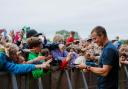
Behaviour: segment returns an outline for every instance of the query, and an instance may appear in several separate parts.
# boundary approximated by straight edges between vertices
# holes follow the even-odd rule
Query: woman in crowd
[[[21,74],[31,72],[33,70],[43,68],[48,68],[49,67],[49,63],[52,61],[50,61],[40,64],[18,64],[15,62],[20,60],[19,51],[19,47],[16,47],[18,46],[12,43],[7,43],[4,48],[4,50],[0,51],[0,71],[7,71],[11,72],[15,74]]]

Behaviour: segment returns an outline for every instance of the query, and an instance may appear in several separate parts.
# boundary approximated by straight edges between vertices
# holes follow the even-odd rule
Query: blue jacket
[[[35,69],[35,65],[33,64],[16,64],[8,58],[5,54],[6,53],[0,52],[0,71],[7,71],[11,72],[15,74],[22,74],[30,72]]]

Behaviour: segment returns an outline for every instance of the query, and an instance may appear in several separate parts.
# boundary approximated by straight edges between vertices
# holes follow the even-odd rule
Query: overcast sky
[[[55,31],[64,29],[69,30],[73,30],[78,31],[79,34],[84,38],[88,36],[93,28],[98,25],[104,26],[106,29],[108,33],[109,38],[111,39],[116,38],[114,37],[118,35],[121,37],[120,38],[124,39],[128,38],[128,9],[127,11],[128,5],[128,0],[0,0],[0,28],[6,28],[8,31],[12,29],[19,29],[24,26],[30,26],[30,27],[35,29],[39,32],[43,32],[47,35],[46,36],[50,37],[54,36]]]

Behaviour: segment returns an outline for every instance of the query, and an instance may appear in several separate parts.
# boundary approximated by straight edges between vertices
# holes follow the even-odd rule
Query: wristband
[[[89,72],[91,67],[92,66],[86,66],[85,70],[86,68]]]

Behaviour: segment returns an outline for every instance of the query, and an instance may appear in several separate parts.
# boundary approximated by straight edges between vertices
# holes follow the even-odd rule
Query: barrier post
[[[83,70],[81,73],[84,85],[84,88],[87,89],[88,89],[88,87],[86,79],[84,75],[84,74]]]
[[[128,80],[128,71],[125,65],[124,68],[127,78]]]
[[[40,78],[38,78],[38,87],[39,89],[43,89],[42,79]]]
[[[25,89],[29,89],[29,75],[28,73],[25,77]]]
[[[71,82],[68,71],[66,70],[64,70],[67,78],[68,84],[69,89],[73,89],[72,86]]]
[[[12,85],[13,89],[18,89],[18,87],[16,77],[14,74],[11,74]]]

